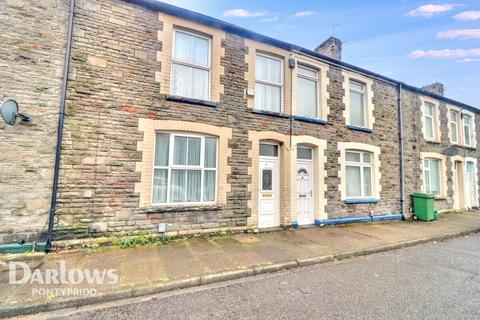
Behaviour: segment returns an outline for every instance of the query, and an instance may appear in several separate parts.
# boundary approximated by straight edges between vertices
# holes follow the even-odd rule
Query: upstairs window
[[[472,128],[472,118],[470,115],[464,114],[462,115],[463,119],[463,123],[464,139],[464,144],[467,146],[472,146],[473,144],[473,133],[474,135]]]
[[[189,203],[203,203],[214,202],[216,199],[217,163],[217,139],[213,137],[192,135],[187,135],[176,133],[156,133],[153,188],[152,204],[165,204],[172,203],[176,204]]]
[[[425,129],[424,133],[427,140],[435,140],[436,138],[435,132],[436,130],[435,120],[436,114],[436,106],[433,104],[429,102],[425,102],[424,105],[424,121]]]
[[[372,154],[373,153],[353,150],[347,150],[345,154],[346,156],[345,168],[346,176],[346,198],[371,198],[373,193],[372,188]]]
[[[350,125],[362,127],[368,127],[367,118],[367,114],[365,106],[365,85],[361,83],[354,81],[349,81],[350,99]]]
[[[261,110],[280,113],[281,112],[282,98],[282,81],[283,77],[282,60],[277,58],[261,54],[257,54],[255,64],[255,108]]]
[[[424,177],[424,188],[425,192],[429,194],[440,195],[441,193],[440,166],[441,164],[439,159],[429,158],[424,159],[423,167],[424,173],[423,171]]]
[[[296,113],[299,115],[312,118],[319,118],[318,101],[318,71],[313,69],[301,66],[298,66],[297,77],[297,108]]]
[[[458,124],[459,114],[457,111],[449,109],[449,113],[450,133],[450,139],[452,144],[457,144],[459,143],[458,139],[459,135],[459,126]]]
[[[205,100],[210,100],[210,39],[196,34],[181,30],[175,30],[174,35],[173,56],[172,63],[171,94],[184,97]]]

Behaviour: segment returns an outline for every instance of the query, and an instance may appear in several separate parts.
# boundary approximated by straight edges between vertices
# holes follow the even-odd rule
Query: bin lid
[[[435,197],[435,195],[434,194],[430,194],[418,192],[414,192],[412,196],[414,197],[421,198],[429,198],[434,199]]]

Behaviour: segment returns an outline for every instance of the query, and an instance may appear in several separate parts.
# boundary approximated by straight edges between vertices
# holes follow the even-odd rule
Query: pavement
[[[480,234],[473,235],[386,252],[285,271],[240,279],[150,296],[67,310],[60,310],[25,319],[86,320],[115,319],[140,319],[144,320],[165,319],[177,320],[254,319],[270,320],[297,319],[448,319],[480,319]]]
[[[0,317],[35,313],[135,297],[202,285],[339,260],[436,241],[469,234],[480,231],[480,211],[466,213],[441,215],[439,220],[434,222],[401,222],[354,224],[338,227],[311,228],[254,234],[241,234],[173,241],[163,245],[138,247],[130,249],[88,250],[54,253],[46,255],[1,256],[0,260],[6,263],[21,262],[32,266],[32,281],[20,284],[9,284],[9,270],[0,271]],[[85,280],[78,284],[45,284],[47,278],[60,280],[62,268],[66,269],[66,282],[72,272],[74,282],[79,279],[79,272]],[[102,283],[89,281],[85,272],[92,274],[96,268],[101,275],[105,272]],[[22,278],[24,269],[19,266],[15,281]],[[115,279],[118,275],[118,283],[107,283]]]

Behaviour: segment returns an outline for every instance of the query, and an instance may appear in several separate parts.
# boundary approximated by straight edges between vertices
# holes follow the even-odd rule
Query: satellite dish
[[[10,125],[14,125],[18,114],[18,104],[15,100],[11,99],[7,99],[2,102],[2,103],[0,107],[0,112],[4,121],[8,124]]]
[[[16,121],[16,118],[20,118],[22,121],[27,122],[31,122],[31,117],[19,113],[19,108],[18,104],[15,100],[11,99],[5,99],[0,106],[0,113],[3,119],[6,123],[10,125],[14,125]]]

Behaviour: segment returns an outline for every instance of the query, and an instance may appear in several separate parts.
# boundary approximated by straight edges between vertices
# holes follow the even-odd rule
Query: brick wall
[[[2,0],[0,4],[0,23],[1,27],[0,38],[0,100],[7,98],[15,99],[19,104],[22,112],[33,117],[33,122],[29,124],[18,123],[14,126],[6,126],[0,118],[0,243],[24,240],[39,240],[47,228],[52,182],[62,74],[66,40],[66,26],[68,18],[68,6],[66,1],[54,0]]]

